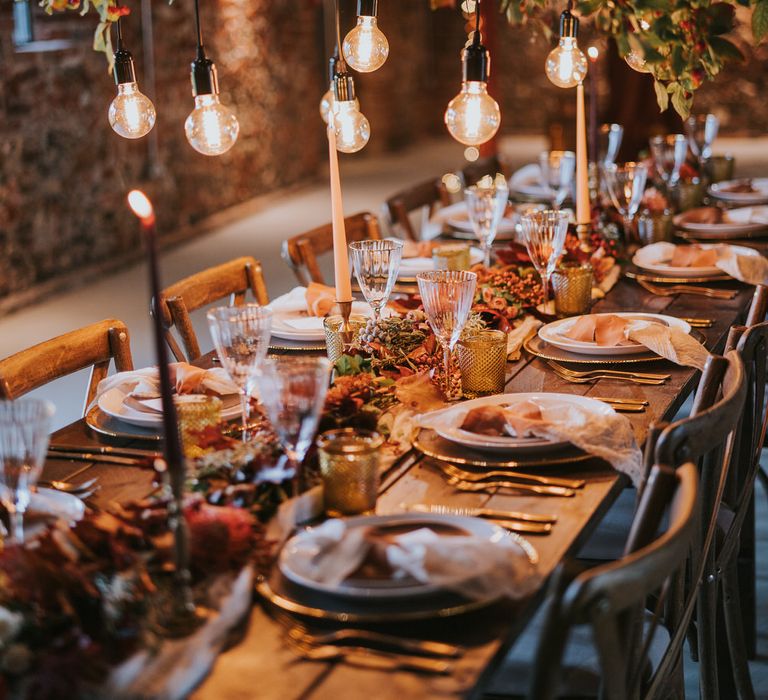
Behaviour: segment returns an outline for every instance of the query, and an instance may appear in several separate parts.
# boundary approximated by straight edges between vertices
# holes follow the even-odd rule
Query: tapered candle
[[[133,189],[128,196],[129,206],[140,221],[144,237],[148,261],[155,348],[161,392],[164,433],[164,455],[168,470],[173,494],[179,505],[183,497],[185,472],[181,442],[178,428],[176,408],[173,399],[173,391],[168,364],[168,354],[163,331],[159,306],[160,300],[160,284],[157,257],[157,250],[155,216],[152,204],[143,192]]]
[[[352,300],[351,279],[344,219],[336,139],[333,127],[329,123],[328,134],[330,172],[333,242],[336,301],[345,302]]]
[[[577,224],[589,224],[591,220],[589,193],[587,140],[584,89],[583,83],[577,84],[577,109],[576,132],[576,218]]]
[[[591,65],[589,73],[589,90],[590,94],[589,111],[589,129],[588,148],[589,160],[594,163],[597,163],[598,155],[597,97],[597,79],[598,77],[596,68],[599,55],[599,51],[596,46],[590,46],[587,53]]]

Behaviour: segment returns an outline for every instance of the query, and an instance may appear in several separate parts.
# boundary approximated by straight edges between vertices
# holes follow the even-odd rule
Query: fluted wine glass
[[[250,411],[249,401],[254,379],[267,353],[271,331],[273,314],[271,309],[257,304],[246,304],[241,306],[217,307],[207,313],[209,328],[217,354],[222,366],[227,372],[240,391],[242,415],[242,440],[247,442]]]
[[[477,275],[473,272],[454,270],[438,270],[417,274],[417,281],[425,313],[430,327],[442,344],[444,356],[445,386],[445,396],[452,399],[451,382],[451,353],[467,321],[476,290]]]
[[[540,154],[539,161],[543,184],[548,187],[551,193],[551,204],[553,209],[559,209],[571,191],[574,177],[576,161],[575,153],[571,151],[545,151]]]
[[[615,123],[601,124],[598,134],[598,161],[603,164],[607,164],[614,163],[618,154],[623,138],[623,129],[622,125]]]
[[[634,219],[642,199],[648,174],[647,168],[644,163],[628,162],[622,165],[614,164],[603,165],[603,170],[609,194],[613,204],[622,216],[628,239],[632,235]]]
[[[679,181],[681,168],[685,161],[688,148],[688,140],[684,134],[671,134],[664,136],[655,136],[650,139],[650,148],[655,170],[668,189],[674,187]]]
[[[295,494],[300,488],[300,467],[314,438],[330,380],[331,364],[326,357],[275,357],[264,362],[256,380],[259,388],[260,401],[286,455],[289,467],[294,473]]]
[[[488,187],[473,186],[465,189],[465,200],[469,218],[474,230],[475,235],[479,241],[484,255],[484,265],[489,268],[490,262],[491,245],[496,236],[499,223],[506,209],[509,194],[506,186],[502,187],[494,183]]]
[[[366,240],[353,242],[348,245],[351,250],[355,274],[362,293],[374,312],[374,320],[378,323],[382,308],[386,305],[398,274],[402,255],[403,245],[402,241],[386,240]]]
[[[545,210],[529,212],[523,215],[521,222],[523,237],[531,261],[541,277],[544,295],[543,303],[545,306],[548,300],[550,278],[563,252],[568,224],[568,212]]]
[[[37,399],[22,398],[14,401],[0,401],[0,496],[0,500],[8,512],[10,520],[10,542],[22,543],[24,539],[24,516],[31,499],[31,490],[37,482],[42,469],[48,444],[54,407],[50,402]]]
[[[705,115],[693,115],[688,118],[685,123],[685,130],[691,150],[698,160],[700,168],[700,173],[704,173],[704,164],[712,156],[712,147],[718,133],[719,127],[719,119],[713,114],[707,114]]]

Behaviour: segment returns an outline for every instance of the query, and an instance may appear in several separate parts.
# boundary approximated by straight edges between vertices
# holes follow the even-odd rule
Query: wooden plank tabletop
[[[356,668],[341,663],[313,662],[298,659],[283,642],[284,629],[255,605],[241,641],[219,657],[213,671],[193,696],[197,700],[260,698],[358,700],[361,696],[385,700],[465,697],[473,692],[487,667],[512,643],[536,609],[540,595],[526,601],[503,605],[460,618],[396,626],[398,634],[459,642],[468,648],[451,675],[442,677],[405,672],[387,672]],[[543,513],[557,512],[559,520],[549,536],[528,536],[540,554],[540,570],[544,579],[565,556],[576,551],[598,523],[626,483],[626,479],[596,460],[547,469],[554,475],[585,478],[588,484],[572,498],[542,498],[500,494],[458,493],[448,486],[430,460],[416,456],[404,461],[384,479],[377,512],[398,512],[405,505],[418,502],[476,505]],[[671,379],[659,387],[601,380],[593,384],[571,384],[555,376],[543,361],[525,355],[510,367],[506,392],[544,391],[597,396],[645,398],[650,404],[645,413],[627,414],[641,445],[651,423],[671,419],[697,384],[698,372],[663,361],[640,365],[644,370],[669,372]],[[743,322],[753,289],[732,284],[740,293],[732,300],[715,300],[692,296],[656,297],[625,278],[593,310],[598,311],[649,311],[684,317],[714,318],[714,327],[703,330],[709,350],[721,350],[730,325]],[[153,474],[150,470],[56,459],[46,464],[45,478],[69,478],[76,481],[98,476],[102,487],[97,504],[146,496],[151,487]],[[100,442],[80,421],[55,433],[53,443],[92,445]]]

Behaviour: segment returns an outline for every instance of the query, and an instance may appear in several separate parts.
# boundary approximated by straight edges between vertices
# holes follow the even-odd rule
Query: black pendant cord
[[[475,5],[475,12],[476,18],[475,32],[474,43],[479,44],[480,42],[480,0],[476,0]]]
[[[346,63],[343,55],[341,35],[340,24],[340,13],[339,0],[334,0],[334,10],[336,34],[336,53],[338,56],[338,60],[336,64],[336,73],[347,73],[347,68]]]
[[[196,27],[197,35],[197,54],[199,58],[203,58],[205,55],[203,44],[201,24],[200,19],[199,4],[199,0],[194,0],[195,16]]]
[[[116,21],[117,29],[117,52],[123,49],[122,23],[122,16],[118,16],[117,23]],[[115,5],[116,9],[120,7],[120,3],[119,0],[116,0]]]

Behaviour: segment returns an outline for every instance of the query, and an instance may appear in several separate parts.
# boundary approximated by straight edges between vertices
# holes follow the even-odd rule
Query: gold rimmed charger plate
[[[98,406],[93,406],[87,413],[84,420],[91,430],[102,435],[116,439],[142,440],[156,442],[162,441],[163,437],[160,432],[129,424],[112,417],[103,412]]]
[[[268,352],[273,353],[303,353],[326,352],[327,348],[325,343],[309,343],[290,345],[286,345],[275,343],[269,344]]]
[[[441,437],[432,430],[422,429],[413,442],[413,447],[426,456],[438,460],[471,466],[517,468],[526,468],[542,466],[554,466],[587,460],[593,457],[574,447],[570,447],[543,454],[539,452],[520,456],[513,460],[501,455],[482,452],[452,442]]]
[[[389,599],[375,600],[357,600],[338,597],[309,590],[292,583],[276,570],[270,577],[259,580],[255,588],[257,593],[270,604],[286,612],[305,617],[348,624],[369,624],[425,620],[457,616],[485,608],[498,601],[499,597],[477,600],[469,600],[453,593],[440,593],[433,596],[415,597],[395,602]]]
[[[665,275],[648,271],[633,266],[625,269],[624,273],[628,278],[654,283],[683,284],[687,284],[717,282],[723,281],[736,282],[734,278],[724,273],[715,274],[692,277]]]
[[[708,243],[727,242],[731,244],[737,244],[742,240],[764,239],[768,238],[768,227],[761,228],[763,229],[750,231],[739,231],[738,234],[720,233],[718,235],[684,230],[676,230],[676,235],[686,240],[697,242]]]

